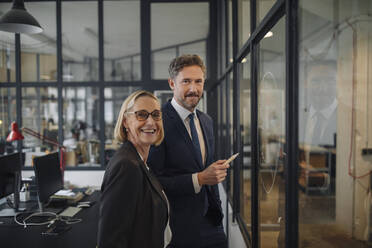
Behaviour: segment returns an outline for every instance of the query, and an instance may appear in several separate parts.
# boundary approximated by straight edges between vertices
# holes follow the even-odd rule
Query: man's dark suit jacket
[[[148,160],[148,165],[157,177],[162,185],[167,195],[171,207],[170,220],[170,224],[172,232],[172,238],[171,245],[175,247],[198,247],[201,242],[201,236],[200,229],[203,221],[207,218],[213,225],[218,226],[222,224],[222,212],[218,189],[218,185],[210,186],[203,186],[200,192],[196,195],[192,180],[192,174],[203,170],[205,166],[199,163],[189,134],[183,122],[169,101],[162,108],[165,137],[161,145],[156,147],[151,147]],[[209,166],[214,160],[214,140],[212,119],[207,115],[197,110],[197,113],[203,133],[206,147],[206,166]],[[209,208],[208,207],[207,217],[203,216],[205,207],[205,194],[208,194]]]
[[[102,193],[101,197],[99,223],[98,230],[98,248],[110,247],[133,248],[163,248],[164,244],[164,232],[168,219],[168,212],[166,200],[163,194],[161,185],[157,180],[155,176],[151,175],[131,142],[126,141],[115,154],[107,166],[104,177],[101,189]]]

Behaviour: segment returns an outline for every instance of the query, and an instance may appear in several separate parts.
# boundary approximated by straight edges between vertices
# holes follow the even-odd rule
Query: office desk
[[[6,224],[0,224],[0,247],[9,248],[95,248],[96,246],[99,206],[99,199],[100,193],[96,191],[90,196],[84,197],[82,201],[97,201],[94,205],[89,208],[84,208],[72,218],[81,218],[83,220],[79,223],[71,225],[72,228],[63,234],[56,236],[48,236],[40,234],[47,229],[46,225],[42,226],[30,226],[26,228],[13,222],[9,225],[9,219],[6,220]]]

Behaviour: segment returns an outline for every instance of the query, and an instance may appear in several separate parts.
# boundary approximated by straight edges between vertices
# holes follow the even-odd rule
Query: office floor
[[[299,213],[300,223],[299,227],[300,241],[299,247],[304,248],[365,248],[372,247],[371,244],[353,239],[345,232],[338,227],[335,222],[335,197],[327,195],[320,196],[318,195],[306,195],[301,191],[299,194]],[[261,247],[266,248],[279,248],[284,247],[284,230],[285,232],[284,217],[285,197],[284,182],[281,176],[276,176],[276,181],[271,191],[267,194],[263,188],[264,184],[268,192],[272,181],[272,177],[271,173],[263,173],[260,182],[260,186],[261,190],[260,194],[261,232]],[[244,195],[244,214],[245,218],[250,221],[250,195]],[[250,180],[245,178],[244,192],[250,192]]]

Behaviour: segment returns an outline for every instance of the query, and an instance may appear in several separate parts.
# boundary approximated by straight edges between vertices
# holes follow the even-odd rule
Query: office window
[[[257,0],[257,20],[257,26],[261,22],[272,7],[275,3],[278,0]]]
[[[56,40],[56,4],[53,2],[31,2],[26,4],[27,9],[38,21],[43,28],[44,29],[42,33],[29,35],[25,34],[21,34],[21,78],[22,82],[30,82],[57,81],[57,75]]]
[[[140,60],[141,47],[140,36],[140,0],[136,0],[134,1],[104,1],[104,46],[105,68],[105,81],[133,81],[141,79]]]
[[[250,19],[251,18],[250,11],[250,0],[238,0],[237,4],[238,4],[238,34],[239,38],[238,45],[239,50],[248,39],[250,35],[250,24],[251,26]]]
[[[208,3],[202,2],[198,3],[151,3],[151,38],[152,60],[152,79],[164,79],[168,78],[167,69],[170,62],[175,56],[182,55],[182,51],[193,54],[199,54],[206,63],[206,56],[205,58],[206,50],[205,43],[200,41],[206,40],[209,30],[209,8]]]
[[[0,155],[3,154],[6,149],[6,143],[5,141],[7,137],[11,130],[11,122],[16,121],[16,107],[15,88],[0,88]]]
[[[243,62],[239,64],[240,70],[239,84],[240,92],[240,101],[239,105],[240,113],[240,132],[238,132],[241,136],[243,154],[241,154],[243,162],[242,171],[240,178],[241,184],[240,204],[241,214],[246,224],[249,225],[251,222],[251,94],[250,90],[251,86],[251,66],[250,53],[241,61]],[[250,227],[246,229],[250,232]]]
[[[98,9],[96,1],[78,1],[70,2],[62,1],[62,46],[63,68],[63,81],[98,81]]]
[[[371,211],[370,196],[372,161],[368,153],[372,139],[371,128],[371,101],[372,88],[371,84],[372,58],[372,30],[371,21],[372,8],[371,1],[366,0],[348,1],[336,1],[300,1],[300,52],[300,56],[299,149],[299,186],[299,222],[300,246],[304,245],[322,247],[369,247],[360,240],[371,241]],[[338,241],[337,245],[334,236]]]
[[[57,143],[58,141],[58,115],[57,88],[51,87],[28,87],[26,88],[22,88],[22,126],[30,129]],[[23,142],[24,148],[29,148],[31,152],[38,151],[49,151],[49,152],[57,150],[57,147],[48,143],[42,139],[24,133],[25,138]],[[31,163],[27,164],[24,166],[31,166]]]
[[[258,95],[258,128],[259,144],[258,148],[259,154],[259,184],[260,232],[261,243],[262,247],[274,247],[284,245],[285,229],[285,179],[283,175],[284,166],[282,154],[285,142],[285,37],[285,18],[283,18],[270,30],[275,34],[271,37],[264,38],[260,41],[259,58]]]
[[[105,163],[107,163],[114,153],[114,151],[120,146],[114,139],[114,130],[118,117],[119,119],[119,114],[122,104],[127,97],[135,91],[140,90],[140,87],[126,86],[124,87],[108,87],[104,89],[104,95],[105,99],[104,106],[105,110],[104,114],[105,122]]]
[[[66,158],[66,166],[99,166],[99,142],[98,138],[100,113],[99,112],[99,97],[98,99],[99,92],[97,87],[69,87],[63,89],[63,98],[64,138],[63,144],[67,147],[68,151],[70,152]]]

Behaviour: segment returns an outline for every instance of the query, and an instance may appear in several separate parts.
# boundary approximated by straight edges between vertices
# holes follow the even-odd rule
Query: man
[[[301,150],[300,155],[300,164],[302,169],[300,177],[300,184],[304,187],[306,192],[310,190],[314,193],[327,195],[334,191],[335,175],[335,149],[336,145],[337,125],[337,108],[338,104],[337,97],[337,65],[335,61],[329,60],[316,60],[308,64],[306,70],[307,73],[306,78],[305,93],[307,97],[306,108],[302,118],[300,118],[300,127],[302,130],[300,133]]]
[[[219,160],[213,163],[214,153],[214,147],[213,124],[211,119],[207,114],[195,109],[202,96],[205,79],[205,67],[199,55],[183,55],[172,60],[169,69],[169,76],[168,83],[173,92],[173,99],[165,104],[162,109],[165,137],[163,142],[160,146],[151,148],[148,160],[148,164],[160,181],[169,199],[171,208],[170,223],[173,236],[169,247],[184,248],[205,248],[210,247],[217,248],[228,247],[222,224],[223,217],[220,198],[217,184],[225,179],[229,165],[224,165],[225,160]]]

